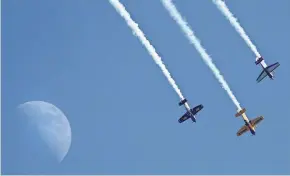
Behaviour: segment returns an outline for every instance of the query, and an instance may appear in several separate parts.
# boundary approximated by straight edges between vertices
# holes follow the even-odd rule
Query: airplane
[[[203,105],[201,104],[191,109],[190,108],[189,104],[187,103],[187,99],[184,99],[179,102],[179,106],[180,106],[184,105],[187,112],[177,121],[180,123],[181,123],[189,119],[190,117],[192,121],[195,122],[196,122],[196,120],[195,116],[199,111],[203,109]]]
[[[267,66],[267,65],[264,60],[263,57],[257,57],[255,63],[256,65],[260,64],[261,65],[263,70],[259,76],[256,81],[259,83],[261,81],[267,76],[271,79],[273,80],[274,76],[273,73],[275,72],[273,72],[276,68],[280,66],[279,62],[277,62],[271,65]]]
[[[245,125],[241,127],[239,131],[237,132],[237,136],[240,136],[246,132],[249,131],[253,134],[251,135],[255,135],[256,133],[255,129],[256,129],[258,123],[259,123],[265,118],[262,116],[260,116],[254,119],[250,120],[247,117],[245,113],[246,109],[244,108],[234,115],[237,117],[242,116],[244,120],[245,124]]]

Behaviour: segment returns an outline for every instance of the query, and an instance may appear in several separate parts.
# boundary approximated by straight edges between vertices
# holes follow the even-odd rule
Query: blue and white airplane
[[[187,99],[184,99],[179,102],[179,106],[180,106],[184,105],[187,112],[177,121],[180,123],[181,123],[189,119],[190,117],[192,121],[195,122],[196,122],[195,114],[196,115],[202,108],[203,110],[203,105],[201,104],[191,109],[190,108],[189,104],[187,103]]]
[[[263,70],[259,76],[256,81],[259,83],[261,81],[267,76],[271,79],[273,80],[274,78],[273,72],[276,68],[280,66],[279,62],[277,62],[271,65],[267,66],[267,65],[262,57],[257,57],[256,60],[255,64],[257,65],[259,64],[261,65]]]

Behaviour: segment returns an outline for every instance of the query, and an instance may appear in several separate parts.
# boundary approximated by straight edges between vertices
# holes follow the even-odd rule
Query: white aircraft
[[[249,131],[254,135],[256,134],[255,129],[257,126],[257,124],[261,122],[264,118],[263,116],[260,116],[252,120],[249,120],[246,115],[245,113],[246,109],[244,108],[238,112],[235,116],[237,117],[242,116],[243,119],[245,123],[246,124],[242,127],[240,129],[237,133],[237,136],[240,136],[246,132]]]

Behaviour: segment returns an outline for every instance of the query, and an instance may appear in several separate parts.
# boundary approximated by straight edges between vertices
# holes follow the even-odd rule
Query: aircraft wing
[[[264,69],[259,76],[256,81],[259,82],[263,80],[267,75],[266,71]]]
[[[264,118],[265,117],[262,116],[258,117],[252,120],[252,124],[255,126],[263,120]]]
[[[187,114],[189,113],[185,113],[178,121],[180,123],[184,122],[185,121],[191,117]]]
[[[276,69],[276,68],[280,66],[279,62],[277,62],[271,65],[266,68],[269,72],[271,72]]]
[[[191,109],[192,114],[194,115],[198,113],[199,111],[203,109],[203,105],[201,104]]]
[[[241,135],[249,130],[249,128],[245,125],[242,127],[241,128],[237,133],[237,136],[241,136]]]

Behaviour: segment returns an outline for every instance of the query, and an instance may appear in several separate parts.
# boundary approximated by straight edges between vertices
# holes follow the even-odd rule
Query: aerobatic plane
[[[255,64],[257,65],[259,64],[261,65],[263,70],[262,71],[260,75],[259,76],[256,81],[259,83],[261,81],[267,76],[271,79],[273,80],[274,76],[273,72],[276,68],[280,66],[279,62],[277,62],[271,65],[267,66],[267,65],[264,60],[263,57],[257,57],[256,60]]]
[[[263,116],[260,116],[254,119],[250,120],[247,117],[245,113],[246,109],[244,108],[234,115],[237,117],[242,116],[243,119],[245,123],[245,125],[241,127],[239,131],[237,132],[237,136],[240,136],[246,132],[249,131],[254,135],[256,134],[255,128],[257,127],[257,124],[261,122],[264,118]]]
[[[199,111],[203,109],[203,105],[201,104],[191,109],[190,108],[189,104],[187,103],[187,99],[184,99],[179,102],[179,106],[180,106],[184,105],[187,112],[177,121],[180,123],[181,123],[189,119],[190,117],[192,121],[195,122],[196,122],[196,120],[195,116]]]

